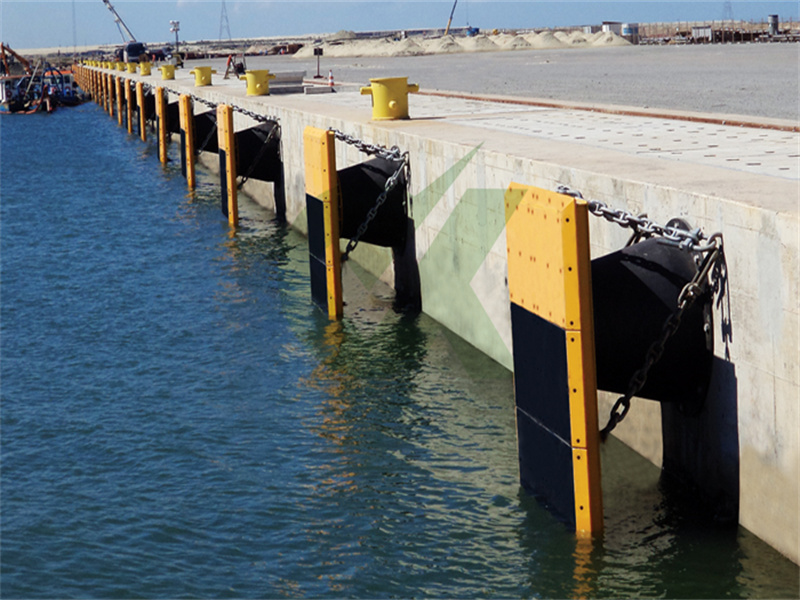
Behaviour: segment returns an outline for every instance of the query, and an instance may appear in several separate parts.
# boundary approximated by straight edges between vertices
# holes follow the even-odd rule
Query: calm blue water
[[[798,569],[744,530],[694,516],[683,497],[660,482],[657,470],[613,440],[603,450],[607,534],[594,542],[581,542],[518,488],[511,375],[429,319],[396,315],[381,305],[351,306],[343,324],[330,324],[310,303],[305,240],[250,204],[243,207],[243,226],[233,234],[219,211],[218,186],[204,173],[196,197],[187,196],[177,163],[162,169],[152,146],[129,136],[93,104],[48,115],[4,117],[0,125],[2,280],[0,304],[2,427],[0,594],[3,598],[560,597],[798,597]]]

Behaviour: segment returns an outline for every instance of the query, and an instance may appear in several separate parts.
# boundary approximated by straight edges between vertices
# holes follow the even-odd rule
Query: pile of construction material
[[[508,51],[519,50],[566,48],[624,46],[631,45],[628,41],[613,32],[600,32],[592,34],[586,34],[580,31],[564,32],[545,31],[538,33],[529,33],[522,35],[504,33],[466,37],[457,37],[450,35],[428,38],[422,37],[357,39],[354,35],[348,36],[342,32],[316,44],[306,45],[294,55],[299,58],[309,58],[314,56],[314,48],[322,48],[325,56],[330,57],[393,56],[409,56],[469,52]]]

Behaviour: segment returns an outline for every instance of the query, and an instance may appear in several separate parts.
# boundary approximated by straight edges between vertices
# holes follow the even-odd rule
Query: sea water
[[[519,487],[511,374],[427,317],[394,313],[383,298],[348,305],[345,320],[333,324],[310,302],[307,241],[242,196],[242,225],[233,231],[219,210],[219,186],[212,175],[201,171],[198,192],[188,195],[173,146],[171,164],[161,167],[154,146],[129,135],[95,105],[87,105],[49,115],[5,116],[0,123],[2,278],[0,305],[2,424],[0,594],[3,598],[560,597],[798,597],[798,568],[743,529],[695,511],[696,500],[662,481],[657,469],[612,439],[603,449],[606,533],[596,540],[580,540]]]

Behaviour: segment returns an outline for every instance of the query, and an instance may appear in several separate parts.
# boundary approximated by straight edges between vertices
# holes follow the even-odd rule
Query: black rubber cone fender
[[[660,238],[651,238],[592,261],[592,279],[598,388],[621,394],[627,391],[632,375],[642,367],[650,345],[661,336],[664,323],[677,307],[678,296],[685,285],[692,280],[698,270],[694,254]],[[660,360],[651,368],[644,386],[636,396],[664,402],[677,402],[689,407],[701,407],[707,394],[713,358],[713,332],[711,294],[707,293],[698,299],[685,311],[678,329],[667,342]]]

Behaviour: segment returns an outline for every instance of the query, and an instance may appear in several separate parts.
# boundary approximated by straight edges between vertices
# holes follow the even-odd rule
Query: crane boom
[[[5,54],[8,53],[15,57],[20,64],[21,64],[27,75],[31,75],[31,69],[29,61],[13,50],[3,42],[0,46],[0,53],[6,74],[10,74],[8,62]]]
[[[102,0],[105,5],[114,16],[114,20],[117,25],[124,42],[134,42],[138,41],[119,15],[109,0]],[[126,33],[128,37],[126,39]]]
[[[444,35],[448,35],[449,31],[452,21],[455,10],[458,0],[455,0],[450,15],[446,28],[445,33]]]

